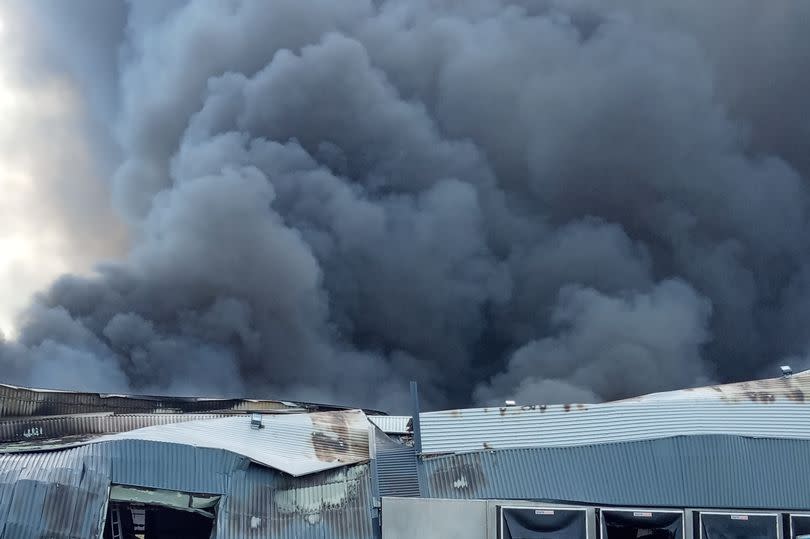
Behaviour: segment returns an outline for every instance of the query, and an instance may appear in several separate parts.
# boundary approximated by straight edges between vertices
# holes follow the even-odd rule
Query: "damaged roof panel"
[[[729,403],[747,402],[764,403],[782,401],[796,403],[803,403],[807,400],[810,405],[810,369],[789,376],[702,387],[655,393],[618,401],[626,403],[637,402],[650,402],[668,400],[718,400]]]
[[[118,433],[150,426],[227,417],[226,414],[135,414],[121,415],[110,413],[97,413],[62,416],[28,417],[0,420],[0,452],[25,448],[34,449],[37,445],[46,446],[50,440],[57,446],[65,445],[73,440],[88,440],[95,436]]]
[[[107,394],[26,388],[10,385],[0,384],[0,418],[63,415],[104,412],[112,412],[122,414],[155,413],[181,413],[230,412],[234,413],[255,412],[277,413],[292,412],[345,410],[350,408],[338,406],[299,402],[242,398],[238,399]],[[368,413],[383,414],[369,409]]]
[[[137,440],[120,440],[93,444],[62,451],[0,455],[0,539],[17,539],[25,537],[51,537],[61,539],[99,537],[104,516],[108,493],[114,484],[191,494],[220,496],[217,521],[217,536],[223,539],[249,537],[373,539],[374,535],[369,466],[364,463],[296,478],[250,463],[247,459],[223,450]]]
[[[511,448],[572,446],[663,438],[682,435],[715,434],[756,437],[810,439],[810,407],[801,402],[762,393],[758,399],[679,399],[675,398],[616,402],[597,404],[512,406],[439,411],[420,414],[422,453],[435,454]]]
[[[284,415],[262,415],[262,429],[251,428],[251,418],[245,416],[214,419],[148,427],[127,432],[100,437],[91,442],[125,440],[142,440],[220,449],[244,456],[257,463],[280,470],[293,476],[299,476],[369,460],[369,423],[361,410]]]

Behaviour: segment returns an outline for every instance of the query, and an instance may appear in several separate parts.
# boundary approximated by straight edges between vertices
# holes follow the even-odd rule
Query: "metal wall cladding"
[[[420,493],[419,483],[417,474],[418,470],[415,449],[392,440],[382,432],[375,429],[376,468],[378,484],[377,488],[380,496],[412,497],[418,497]]]
[[[724,435],[781,438],[810,439],[810,405],[785,399],[770,400],[764,399],[732,403],[716,399],[677,399],[637,402],[621,402],[598,404],[518,406],[453,410],[420,414],[422,450],[424,454],[438,454],[495,449],[572,446],[654,439],[680,435]]]
[[[373,539],[376,526],[373,521],[370,467],[366,463],[311,475],[306,477],[292,478],[276,471],[252,465],[247,469],[234,474],[229,495],[221,501],[217,522],[217,539],[244,539],[248,538],[299,539]]]
[[[109,484],[109,464],[104,458],[82,448],[67,451],[0,456],[0,538],[17,539],[81,539],[98,537],[101,531],[102,519],[106,507]]]
[[[762,439],[728,436],[684,436],[653,440],[571,447],[509,449],[424,458],[420,461],[424,474],[423,495],[436,498],[531,499],[602,505],[657,507],[692,507],[750,509],[806,510],[810,505],[810,484],[805,479],[810,476],[810,441],[788,439]]]
[[[110,483],[222,496],[217,521],[218,539],[260,537],[372,539],[374,535],[370,466],[366,464],[345,467],[297,478],[250,463],[248,459],[222,450],[140,440],[121,440],[94,444],[58,451],[0,455],[0,539],[95,539],[99,535],[105,514]]]

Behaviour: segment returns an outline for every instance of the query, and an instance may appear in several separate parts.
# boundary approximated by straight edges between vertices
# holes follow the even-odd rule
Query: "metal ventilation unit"
[[[694,539],[734,539],[744,537],[759,539],[782,539],[782,531],[780,523],[780,515],[776,513],[770,513],[758,512],[750,513],[702,511],[699,514],[699,536]]]
[[[585,507],[547,506],[513,506],[503,505],[498,507],[498,538],[503,539],[587,539],[592,537],[593,510]]]
[[[684,512],[680,510],[648,509],[643,508],[601,508],[600,513],[600,539],[686,539],[686,527],[684,521]]]

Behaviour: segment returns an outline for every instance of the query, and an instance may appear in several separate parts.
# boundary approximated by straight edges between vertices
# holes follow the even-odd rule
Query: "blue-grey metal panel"
[[[112,469],[112,482],[119,484],[206,494],[224,494],[227,490],[231,474],[234,470],[246,467],[248,462],[244,457],[218,449],[200,448],[178,444],[174,444],[137,440],[122,440],[89,445],[90,448],[98,446],[98,452],[110,460]]]
[[[39,539],[44,537],[58,539],[81,539],[98,537],[106,505],[109,482],[108,464],[103,459],[95,458],[82,448],[68,451],[6,456],[0,457],[0,539]]]
[[[805,509],[810,506],[810,484],[805,479],[810,476],[810,442],[802,440],[749,438],[726,436],[683,436],[654,440],[584,446],[495,450],[420,459],[420,465],[424,473],[423,496],[440,498],[531,499],[620,506],[690,507],[752,509]]]
[[[412,497],[418,497],[420,493],[417,472],[417,462],[414,448],[392,440],[382,432],[375,429],[376,461],[378,485],[378,492],[380,496]]]
[[[556,447],[655,439],[680,435],[711,435],[716,434],[752,437],[810,439],[810,406],[796,395],[792,398],[754,393],[746,401],[717,399],[668,399],[606,403],[600,404],[517,406],[454,410],[424,413],[420,417],[423,454],[443,454],[479,450],[536,447]]]
[[[273,470],[252,465],[247,469],[234,474],[229,495],[221,501],[217,523],[217,539],[267,538],[280,539],[327,539],[331,538],[372,539],[374,535],[372,512],[371,482],[369,465],[363,464],[297,478],[290,477]]]

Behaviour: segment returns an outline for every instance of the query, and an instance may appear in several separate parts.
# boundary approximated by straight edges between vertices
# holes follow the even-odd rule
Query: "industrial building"
[[[778,378],[662,393],[602,404],[539,405],[518,403],[498,407],[419,412],[416,394],[412,416],[389,416],[380,412],[298,402],[105,395],[0,386],[0,539],[169,538],[353,538],[588,539],[712,539],[746,537],[781,539],[810,535],[810,371]]]

